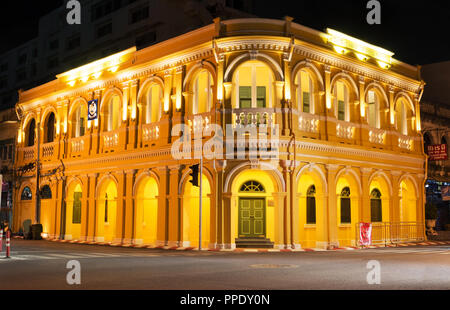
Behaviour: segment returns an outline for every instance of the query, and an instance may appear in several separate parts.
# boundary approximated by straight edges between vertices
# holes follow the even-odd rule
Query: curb
[[[450,245],[450,241],[431,241],[433,242],[405,243],[382,245],[374,245],[363,247],[357,247],[353,246],[347,247],[341,247],[328,249],[314,248],[286,249],[263,249],[241,248],[229,249],[207,248],[202,248],[201,252],[223,252],[246,253],[285,253],[308,252],[344,251],[352,251],[360,249],[393,248],[398,247],[421,246],[444,245]],[[175,251],[198,251],[198,247],[188,247],[166,246],[157,246],[142,244],[126,244],[107,242],[79,241],[81,240],[70,240],[50,239],[48,238],[43,240],[54,242],[69,243],[74,244],[96,245],[129,248],[138,248],[157,249]]]

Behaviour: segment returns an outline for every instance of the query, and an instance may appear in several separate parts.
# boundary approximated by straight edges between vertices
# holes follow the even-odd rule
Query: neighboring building
[[[66,20],[67,11],[65,0],[64,5],[41,18],[39,22],[38,37],[2,54],[0,58],[0,107],[5,108],[13,107],[18,101],[17,90],[31,88],[52,80],[56,74],[134,46],[140,49],[176,36],[208,24],[217,16],[225,19],[234,18],[249,17],[253,7],[253,0],[189,0],[80,0],[82,10],[81,14],[82,20],[81,25],[69,25]]]
[[[220,142],[215,143],[216,157],[205,157],[202,179],[202,246],[213,248],[233,248],[237,246],[316,247],[324,248],[356,245],[359,222],[373,222],[373,242],[416,240],[424,239],[424,205],[425,159],[422,142],[419,98],[423,85],[418,68],[392,59],[393,53],[329,29],[326,33],[295,24],[288,16],[284,21],[252,18],[228,20],[214,19],[214,23],[140,50],[132,48],[58,75],[55,80],[21,93],[17,108],[20,118],[16,160],[19,167],[35,162],[38,156],[42,165],[39,179],[34,171],[23,174],[20,189],[15,192],[14,228],[16,232],[26,219],[42,223],[45,237],[88,242],[161,245],[195,247],[199,242],[199,189],[190,183],[191,166],[199,163],[198,159],[177,158],[172,149],[180,149],[178,124],[189,126],[183,145],[204,143],[205,150],[213,144],[209,138],[197,140],[195,136],[212,134],[213,124],[232,126],[233,131],[226,132],[226,138],[234,138],[222,151]],[[41,200],[36,201],[37,187]],[[186,148],[184,155],[192,155]]]
[[[422,76],[427,84],[423,96],[421,107],[423,129],[424,145],[425,152],[427,152],[427,147],[433,145],[437,146],[446,145],[447,159],[433,160],[428,160],[428,177],[426,187],[427,197],[427,201],[432,202],[438,206],[438,214],[437,229],[441,230],[445,229],[445,224],[450,224],[450,201],[442,201],[442,188],[450,186],[450,154],[449,150],[450,134],[450,61],[425,65],[422,68]]]
[[[12,224],[13,189],[15,178],[14,170],[15,144],[19,127],[18,119],[14,107],[7,110],[0,111],[0,178],[2,187],[0,209],[0,223],[8,222]]]

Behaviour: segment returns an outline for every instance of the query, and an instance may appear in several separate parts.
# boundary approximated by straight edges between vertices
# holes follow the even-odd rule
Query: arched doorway
[[[356,234],[356,225],[360,220],[360,214],[359,210],[360,206],[360,185],[357,180],[357,176],[350,173],[345,173],[340,175],[336,184],[336,195],[337,199],[336,203],[337,209],[337,223],[339,246],[355,246],[356,242],[355,238]]]
[[[325,202],[324,197],[326,183],[324,183],[323,179],[320,175],[319,170],[321,168],[303,169],[298,176],[297,195],[297,206],[298,204],[297,214],[298,224],[297,237],[302,247],[321,247],[320,242],[328,242],[321,233],[324,229],[325,225],[327,225],[323,208]]]
[[[231,240],[235,243],[237,247],[273,247],[275,243],[278,246],[282,240],[278,231],[282,223],[278,223],[279,216],[278,211],[283,207],[278,205],[280,201],[276,195],[279,191],[275,176],[268,171],[255,169],[248,169],[240,172],[233,180],[231,186],[232,199],[230,209]]]
[[[182,225],[181,229],[183,245],[190,247],[199,247],[199,234],[200,226],[199,222],[200,210],[199,211],[200,196],[199,187],[193,186],[186,178],[182,199]],[[211,190],[210,182],[207,176],[203,173],[202,180],[202,248],[207,248],[210,246],[211,234],[211,204],[210,200]]]
[[[50,235],[54,227],[52,219],[54,218],[54,201],[52,198],[52,191],[49,185],[45,185],[41,187],[40,194],[40,222],[42,225],[42,231],[44,235]]]
[[[153,245],[156,243],[157,235],[158,198],[159,193],[158,184],[154,177],[146,177],[139,182],[135,195],[136,195],[136,211],[135,218],[136,216],[135,233],[135,244],[146,244]]]
[[[415,187],[413,182],[410,179],[406,178],[400,182],[399,195],[400,200],[399,203],[399,218],[400,222],[417,222],[417,197]]]
[[[102,183],[98,191],[97,201],[96,218],[96,231],[95,235],[98,242],[111,242],[114,240],[116,231],[117,211],[117,185],[113,180],[109,178]]]
[[[82,212],[82,185],[78,182],[72,182],[69,186],[67,191],[66,204],[66,218],[65,233],[64,240],[80,240],[81,234]]]

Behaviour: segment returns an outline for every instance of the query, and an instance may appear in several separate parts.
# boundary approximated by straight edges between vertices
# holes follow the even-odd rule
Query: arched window
[[[297,105],[299,110],[305,113],[315,113],[314,104],[314,85],[311,76],[308,72],[304,70],[300,70],[296,77],[295,84],[297,91],[296,95],[297,97]]]
[[[105,121],[103,131],[111,131],[116,130],[119,128],[120,124],[120,111],[121,111],[120,107],[121,101],[119,96],[118,95],[114,95],[106,102],[106,106],[104,108],[104,117]]]
[[[28,126],[27,135],[26,146],[33,146],[35,142],[35,137],[36,123],[34,119],[32,119],[29,124]]]
[[[375,91],[371,90],[367,92],[367,97],[366,101],[368,106],[368,123],[370,127],[376,128],[380,128],[380,106],[379,97]]]
[[[233,77],[233,108],[239,109],[256,108],[262,108],[273,107],[274,97],[274,91],[273,87],[275,78],[270,68],[262,62],[254,60],[248,61],[241,65],[236,71]]]
[[[336,111],[336,116],[338,120],[343,121],[349,121],[349,113],[348,109],[349,101],[349,93],[347,85],[343,82],[341,81],[337,81],[334,90],[335,101]]]
[[[256,181],[248,181],[243,184],[240,189],[240,192],[252,192],[256,193],[261,192],[265,192],[265,190],[262,184]]]
[[[377,188],[373,189],[370,195],[371,211],[371,222],[382,222],[382,208],[381,193]]]
[[[45,185],[41,188],[40,193],[40,198],[43,199],[51,199],[52,197],[52,193],[51,189],[49,185]]]
[[[155,84],[150,85],[146,94],[145,98],[144,115],[144,120],[145,124],[148,124],[160,121],[162,108],[163,96],[163,91],[160,85],[155,83]]]
[[[32,200],[32,192],[31,190],[27,185],[23,190],[21,194],[21,200]]]
[[[307,201],[306,199],[307,204],[306,213],[307,211],[306,218],[307,224],[316,224],[316,201],[315,197],[316,191],[314,184],[308,188],[307,193]]]
[[[407,114],[407,109],[405,101],[402,99],[397,102],[396,111],[396,118],[397,130],[403,135],[408,135]]]
[[[45,133],[44,139],[44,143],[50,143],[54,141],[55,135],[55,114],[52,112],[51,112],[48,117],[45,123],[44,131]]]
[[[351,206],[350,193],[350,189],[349,187],[345,187],[341,192],[340,198],[341,206],[341,223],[351,223]]]
[[[76,109],[73,113],[72,118],[72,137],[74,138],[81,137],[85,135],[87,120],[87,107],[84,103],[80,103]]]
[[[207,113],[212,109],[213,101],[213,88],[214,82],[212,76],[208,70],[204,69],[199,72],[196,76],[193,85],[193,102],[192,109],[191,113],[195,115],[196,114]]]

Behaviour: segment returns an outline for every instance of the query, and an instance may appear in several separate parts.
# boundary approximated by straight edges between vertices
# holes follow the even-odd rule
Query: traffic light
[[[191,171],[190,176],[192,176],[192,179],[188,182],[192,183],[193,186],[199,187],[199,164],[195,164],[197,165],[190,166]]]

